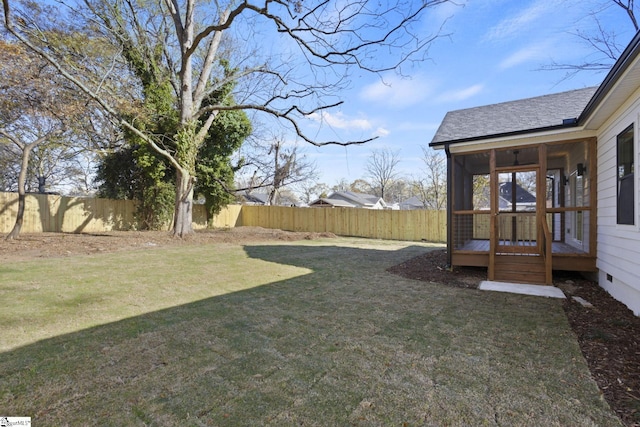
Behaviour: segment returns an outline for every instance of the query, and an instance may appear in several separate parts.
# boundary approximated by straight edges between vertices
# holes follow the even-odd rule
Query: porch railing
[[[496,227],[497,237],[497,242],[500,252],[527,253],[533,253],[537,252],[537,242],[538,236],[536,216],[536,212],[507,212],[498,214]]]
[[[558,246],[564,251],[573,251],[573,253],[594,254],[591,242],[591,227],[595,225],[592,224],[591,207],[587,206],[579,207],[547,208],[548,216],[551,216],[550,228],[552,231],[553,241],[564,243],[564,246]]]
[[[456,211],[453,215],[453,245],[455,250],[466,251],[481,251],[485,252],[489,250],[488,242],[491,235],[490,211],[486,210],[469,210],[467,211]]]

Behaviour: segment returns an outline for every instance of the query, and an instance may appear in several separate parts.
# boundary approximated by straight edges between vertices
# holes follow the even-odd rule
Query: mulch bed
[[[608,403],[626,426],[640,426],[640,339],[640,317],[635,316],[625,305],[612,298],[609,294],[592,281],[585,279],[578,274],[562,272],[554,275],[554,285],[562,289],[567,296],[563,306],[570,325],[576,335],[583,354],[594,378]],[[481,280],[487,280],[487,268],[463,267],[447,268],[446,250],[437,250],[425,254],[393,267],[387,270],[403,277],[463,288],[476,288]],[[585,307],[573,299],[574,296],[582,298],[594,306]]]

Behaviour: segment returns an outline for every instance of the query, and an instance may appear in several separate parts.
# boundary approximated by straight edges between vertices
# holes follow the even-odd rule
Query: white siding
[[[598,143],[597,147],[598,167],[597,192],[598,196],[597,223],[597,266],[600,270],[598,283],[615,298],[626,304],[636,315],[640,315],[640,207],[638,203],[640,199],[637,159],[635,163],[635,187],[637,195],[635,202],[635,226],[617,226],[617,171],[617,136],[631,124],[635,123],[635,155],[640,159],[638,139],[640,112],[640,91],[633,95],[637,100],[616,113],[598,133]]]

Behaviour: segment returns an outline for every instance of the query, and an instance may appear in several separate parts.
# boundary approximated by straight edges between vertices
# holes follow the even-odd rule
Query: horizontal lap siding
[[[638,203],[640,196],[636,197],[635,212],[636,226],[617,226],[617,135],[633,123],[635,123],[635,145],[636,165],[640,157],[638,141],[638,123],[640,111],[640,101],[635,101],[616,113],[599,134],[597,150],[598,164],[598,176],[597,187],[598,191],[597,228],[597,267],[603,271],[600,282],[613,296],[627,298],[624,302],[628,305],[637,313],[640,308],[640,255],[640,233],[638,225],[640,221],[640,207]],[[638,179],[638,167],[636,166],[635,183],[636,192],[640,192],[640,187]],[[612,276],[612,282],[603,283],[602,277],[606,277],[606,273]],[[636,92],[635,99],[640,99],[640,92]],[[637,297],[629,298],[635,292]]]

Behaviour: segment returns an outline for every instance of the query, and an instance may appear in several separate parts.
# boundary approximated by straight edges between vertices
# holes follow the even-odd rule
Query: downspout
[[[452,196],[453,178],[453,166],[449,143],[446,143],[444,149],[446,154],[447,162],[447,237],[447,267],[452,269],[453,232],[453,200]]]

